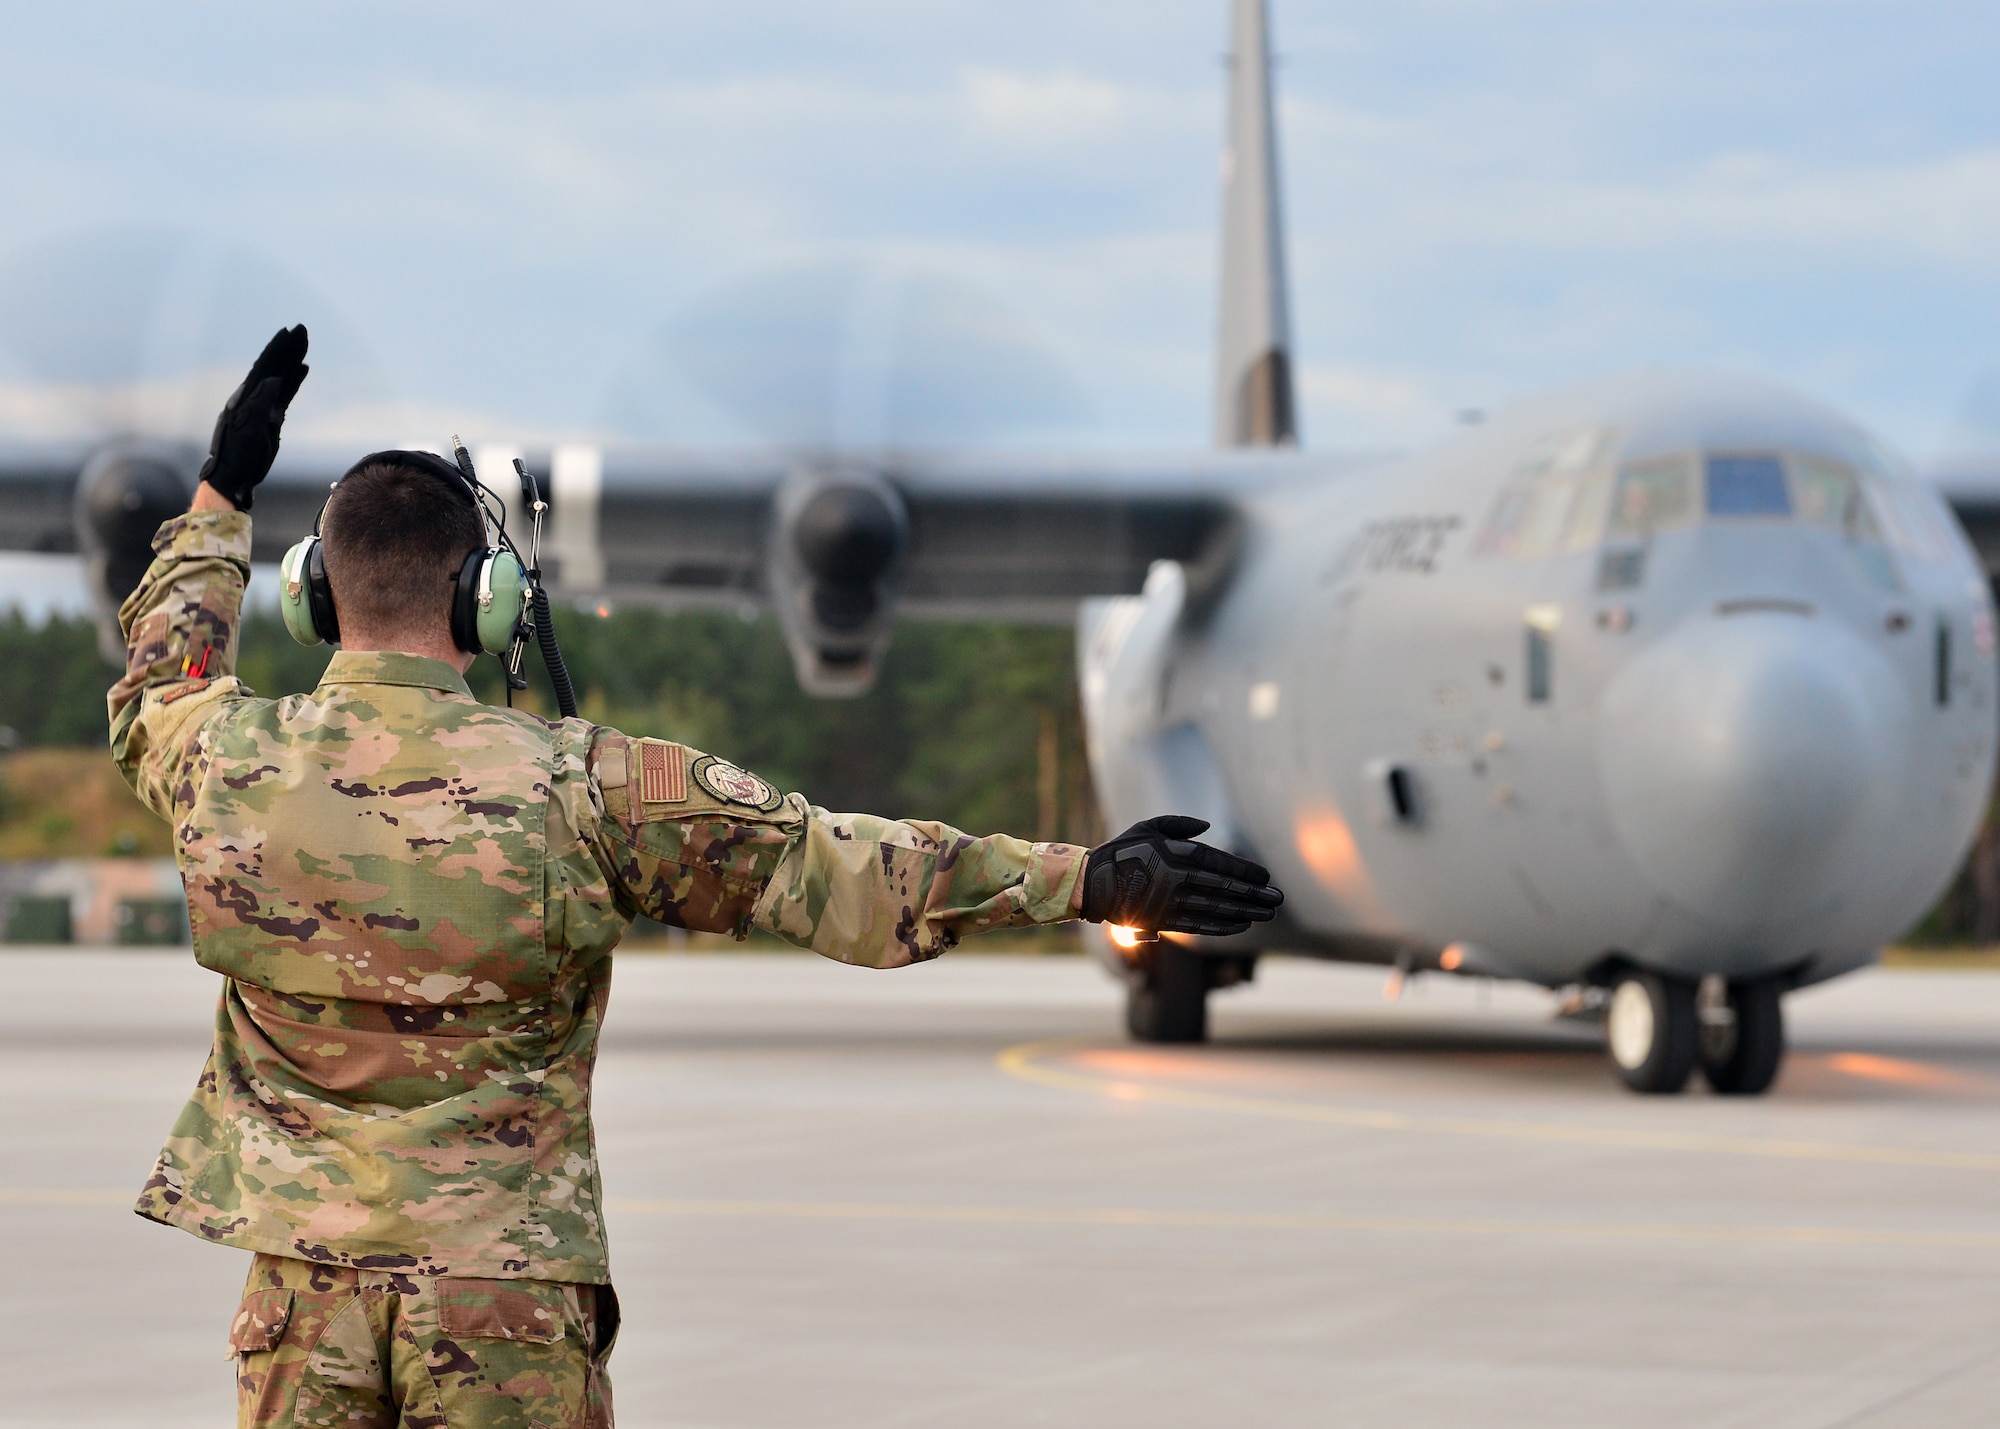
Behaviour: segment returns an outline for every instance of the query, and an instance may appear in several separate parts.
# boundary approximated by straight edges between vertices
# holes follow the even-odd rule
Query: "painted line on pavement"
[[[1814,1226],[1516,1221],[1512,1220],[1297,1213],[1212,1212],[1122,1208],[618,1198],[607,1198],[606,1213],[702,1218],[1190,1228],[1588,1239],[1610,1239],[2000,1250],[2000,1232],[1926,1232]]]
[[[1910,1060],[1860,1052],[1802,1054],[1843,1075],[1871,1081],[1936,1090],[1964,1092],[1992,1091],[1996,1084],[1990,1079]]]
[[[1006,1205],[677,1199],[611,1197],[605,1203],[607,1214],[729,1219],[1172,1228],[1583,1239],[2000,1250],[2000,1232],[1928,1232],[1816,1226],[1635,1223],[1408,1217],[1354,1214],[1215,1212],[1152,1209]],[[0,1206],[49,1206],[130,1207],[130,1192],[52,1188],[0,1188]]]
[[[1104,1077],[1048,1066],[1040,1058],[1096,1045],[1087,1039],[1057,1038],[1014,1045],[997,1054],[996,1066],[1006,1076],[1050,1087],[1110,1099],[1278,1120],[1376,1130],[1630,1149],[1702,1153],[1766,1159],[2000,1172],[2000,1154],[1936,1151],[1852,1144],[1703,1135],[1557,1123],[1433,1116],[1190,1090],[1127,1077]]]

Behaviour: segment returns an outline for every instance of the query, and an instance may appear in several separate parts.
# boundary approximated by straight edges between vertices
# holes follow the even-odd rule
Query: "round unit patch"
[[[704,756],[693,764],[692,775],[698,786],[719,800],[741,804],[764,811],[775,810],[782,802],[782,797],[774,787],[757,776],[715,756]]]

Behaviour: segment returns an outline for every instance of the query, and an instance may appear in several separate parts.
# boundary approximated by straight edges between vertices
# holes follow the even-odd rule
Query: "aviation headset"
[[[480,515],[483,527],[500,543],[473,549],[456,575],[450,615],[450,632],[457,648],[469,654],[505,655],[517,641],[529,608],[531,582],[501,518],[497,520],[489,503],[490,494],[466,469],[425,451],[384,451],[361,458],[342,478],[374,462],[424,470],[448,486],[457,499],[469,501]],[[285,626],[294,639],[307,646],[340,642],[338,614],[325,570],[321,526],[327,505],[323,503],[310,535],[290,548],[281,560],[279,600]]]

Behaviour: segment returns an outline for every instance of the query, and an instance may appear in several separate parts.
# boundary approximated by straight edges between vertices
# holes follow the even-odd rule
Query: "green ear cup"
[[[279,604],[284,624],[291,636],[302,645],[311,646],[323,643],[323,638],[315,626],[307,583],[307,561],[316,537],[309,537],[292,546],[280,560]]]
[[[479,646],[485,653],[502,654],[507,649],[523,616],[526,604],[527,584],[522,567],[512,553],[501,549],[482,564],[478,580],[476,602],[476,627]]]

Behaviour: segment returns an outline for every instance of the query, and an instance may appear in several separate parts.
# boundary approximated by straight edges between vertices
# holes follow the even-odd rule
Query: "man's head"
[[[366,456],[343,477],[327,503],[321,526],[323,557],[346,649],[404,651],[467,665],[471,660],[456,649],[449,626],[454,580],[469,553],[487,544],[482,519],[455,468],[429,452],[385,451]]]

